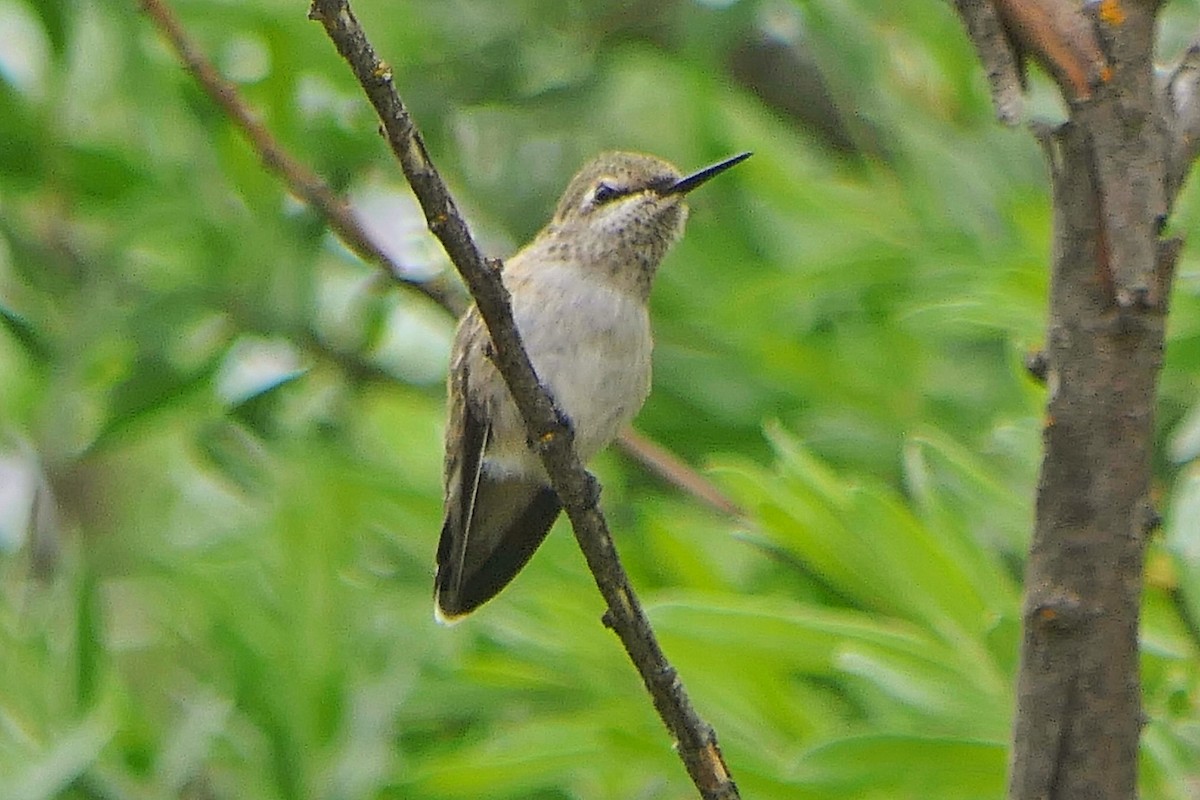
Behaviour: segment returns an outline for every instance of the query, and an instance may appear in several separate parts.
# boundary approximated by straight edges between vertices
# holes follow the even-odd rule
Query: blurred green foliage
[[[431,621],[431,564],[440,522],[442,381],[452,321],[426,301],[384,283],[331,239],[318,216],[295,202],[187,75],[133,1],[0,0],[0,796],[7,798],[680,798],[693,794],[631,666],[599,620],[602,607],[570,537],[560,530],[500,600],[451,630]],[[487,251],[504,256],[539,228],[575,167],[602,147],[648,150],[690,168],[746,148],[756,157],[696,195],[688,235],[665,264],[653,298],[657,337],[655,389],[637,427],[697,465],[748,511],[743,521],[717,516],[611,452],[596,463],[621,549],[669,654],[721,741],[746,798],[995,798],[1002,794],[1019,620],[1020,576],[1037,467],[1042,390],[1024,374],[1023,358],[1042,338],[1050,228],[1045,174],[1032,136],[994,124],[980,71],[948,3],[749,0],[598,3],[365,0],[354,3]],[[301,2],[180,0],[181,20],[290,151],[328,177],[417,276],[447,270],[379,137],[368,105]],[[1175,291],[1162,393],[1157,484],[1168,522],[1151,550],[1144,618],[1144,797],[1183,800],[1200,791],[1200,468],[1200,257],[1187,249]],[[1161,56],[1177,54],[1200,11],[1195,0],[1167,6]],[[1035,76],[1031,106],[1038,115],[1058,115],[1051,89]],[[1171,228],[1195,229],[1198,193],[1186,191]]]

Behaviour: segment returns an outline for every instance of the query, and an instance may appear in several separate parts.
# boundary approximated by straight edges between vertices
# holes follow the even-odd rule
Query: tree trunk
[[[1143,719],[1140,702],[1138,631],[1145,547],[1157,520],[1149,500],[1156,386],[1162,360],[1167,300],[1180,242],[1159,239],[1170,206],[1196,150],[1197,105],[1197,47],[1166,81],[1156,82],[1152,61],[1157,2],[1130,0],[1080,3],[1052,0],[956,0],[986,70],[999,116],[1010,123],[1019,117],[1021,67],[1026,57],[1039,61],[1056,80],[1069,107],[1069,122],[1055,130],[1040,132],[1053,184],[1054,246],[1047,341],[1037,372],[1049,391],[1035,529],[1028,563],[1009,788],[1009,800],[1126,800],[1137,796],[1137,750]]]
[[[1159,307],[1122,307],[1114,300],[1106,232],[1096,175],[1093,137],[1086,126],[1075,120],[1054,134],[1047,146],[1053,164],[1055,247],[1046,351],[1046,380],[1049,396],[1044,431],[1045,451],[1037,497],[1037,521],[1026,574],[1023,643],[1018,685],[1010,790],[1013,800],[1040,798],[1130,798],[1136,795],[1136,754],[1141,723],[1138,666],[1138,631],[1143,555],[1154,515],[1148,503],[1155,387],[1164,339],[1164,315]],[[1156,238],[1154,221],[1145,219],[1125,220],[1123,235]]]

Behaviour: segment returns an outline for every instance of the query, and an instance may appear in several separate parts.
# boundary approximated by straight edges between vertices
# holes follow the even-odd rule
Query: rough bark
[[[1037,497],[1036,526],[1027,569],[1023,643],[1018,683],[1010,787],[1011,798],[1127,798],[1135,796],[1137,743],[1141,724],[1138,670],[1138,628],[1144,549],[1154,515],[1148,502],[1155,385],[1161,362],[1165,314],[1160,306],[1119,307],[1108,267],[1093,138],[1084,125],[1073,123],[1054,133],[1047,147],[1054,163],[1055,248],[1046,352],[1048,404],[1044,430],[1045,451]],[[1128,225],[1155,243],[1154,220],[1142,219]]]
[[[1037,494],[1035,530],[1028,563],[1009,786],[1011,800],[1124,800],[1137,796],[1137,750],[1142,721],[1138,661],[1138,631],[1145,547],[1158,519],[1149,499],[1156,385],[1162,362],[1167,301],[1180,242],[1160,238],[1166,215],[1196,150],[1191,103],[1197,81],[1190,60],[1164,84],[1155,82],[1152,60],[1157,3],[1108,0],[1081,5],[1053,0],[994,0],[990,16],[1003,20],[1012,54],[995,57],[995,37],[976,39],[983,1],[959,0],[958,5],[988,71],[1030,58],[1044,65],[1057,82],[1069,107],[1069,122],[1055,130],[1039,130],[1053,185],[1054,244],[1046,351],[1038,366],[1048,391],[1043,460]],[[996,104],[1011,103],[1011,97],[995,92]]]

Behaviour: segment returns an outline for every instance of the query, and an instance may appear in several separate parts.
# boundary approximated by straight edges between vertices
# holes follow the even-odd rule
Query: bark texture
[[[980,19],[989,19],[983,0],[959,0],[958,7],[990,75],[1029,58],[1042,64],[1058,83],[1070,110],[1068,123],[1054,130],[1035,130],[1045,149],[1053,187],[1054,248],[1046,351],[1038,366],[1048,391],[1043,460],[1037,494],[1035,530],[1028,564],[1009,787],[1011,800],[1126,800],[1137,796],[1137,749],[1143,718],[1140,702],[1138,632],[1145,547],[1158,519],[1149,499],[1156,385],[1162,362],[1167,301],[1180,242],[1160,238],[1167,214],[1197,147],[1187,132],[1196,113],[1188,107],[1195,88],[1194,64],[1184,63],[1165,82],[1156,80],[1152,62],[1157,3],[1113,0],[1080,4],[1053,0],[993,0],[990,16],[1003,21],[1012,54],[995,55],[996,37],[979,39]],[[997,106],[1012,99],[993,91]]]
[[[1046,354],[1048,402],[1044,431],[1045,452],[1038,489],[1036,526],[1027,569],[1023,644],[1017,694],[1010,789],[1011,798],[1129,798],[1135,796],[1137,743],[1141,724],[1138,669],[1138,625],[1145,544],[1154,516],[1148,501],[1155,385],[1161,362],[1164,322],[1161,305],[1119,306],[1106,262],[1110,257],[1095,164],[1094,140],[1084,125],[1072,123],[1053,134],[1046,147],[1054,165],[1055,248]],[[1127,220],[1128,232],[1156,244],[1153,219]]]

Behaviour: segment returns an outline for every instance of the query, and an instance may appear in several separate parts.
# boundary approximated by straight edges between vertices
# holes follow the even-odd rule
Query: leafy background
[[[440,523],[442,384],[452,320],[426,300],[387,284],[330,238],[320,218],[291,198],[185,73],[133,1],[0,0],[0,795],[10,798],[683,798],[693,793],[620,647],[598,622],[602,606],[569,535],[560,529],[502,599],[450,630],[431,622],[431,563]],[[1002,795],[1019,619],[1020,572],[1032,514],[1043,393],[1022,367],[1042,337],[1050,227],[1045,171],[1032,136],[995,125],[978,66],[949,4],[747,0],[597,3],[364,0],[354,4],[488,252],[504,256],[539,229],[571,172],[598,149],[648,150],[689,168],[746,148],[756,157],[696,195],[688,235],[670,257],[655,288],[655,389],[636,426],[698,467],[747,511],[741,520],[713,513],[612,451],[595,462],[622,552],[667,650],[720,739],[747,798],[994,798]],[[180,1],[182,21],[290,150],[333,182],[415,276],[446,273],[356,86],[300,0]],[[1175,291],[1162,389],[1156,485],[1166,522],[1148,561],[1142,661],[1147,699],[1141,785],[1146,798],[1197,797],[1200,771],[1200,405],[1200,258],[1187,248]],[[1198,3],[1176,0],[1164,14],[1162,58],[1177,54],[1200,17]],[[1030,104],[1037,116],[1062,116],[1050,87],[1035,75]],[[1171,228],[1194,230],[1198,196],[1186,190]]]

